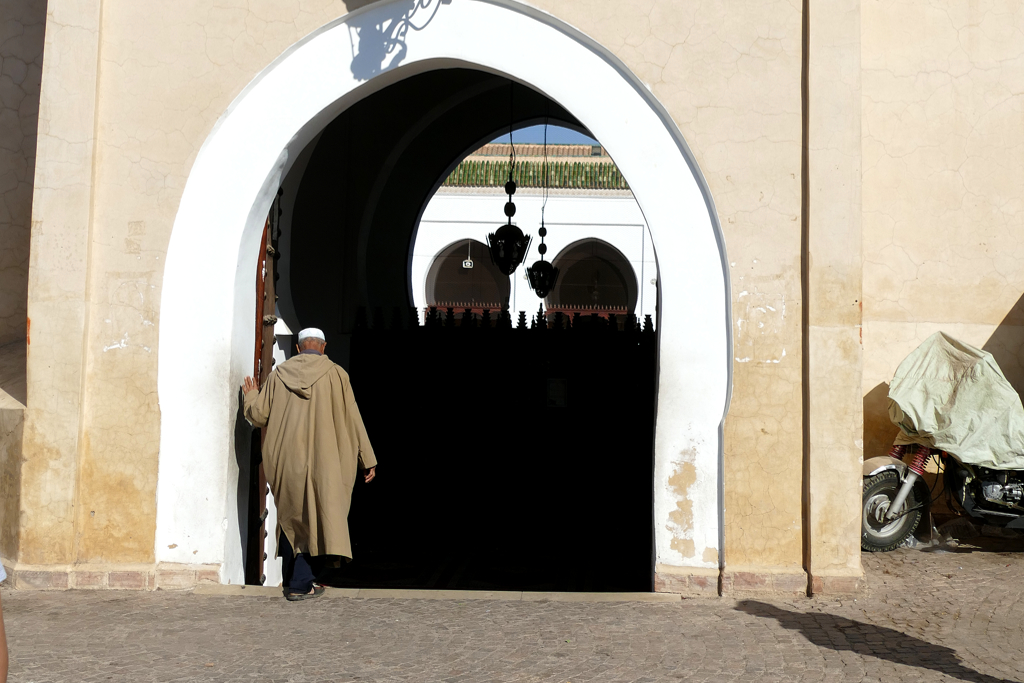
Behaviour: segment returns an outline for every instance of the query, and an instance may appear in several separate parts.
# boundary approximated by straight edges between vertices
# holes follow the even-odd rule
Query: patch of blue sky
[[[571,129],[553,125],[547,125],[547,144],[573,144],[598,145],[598,141],[589,136]],[[544,140],[544,125],[535,125],[513,131],[512,137],[514,144],[542,144]],[[507,132],[493,139],[492,143],[508,143],[509,137]]]

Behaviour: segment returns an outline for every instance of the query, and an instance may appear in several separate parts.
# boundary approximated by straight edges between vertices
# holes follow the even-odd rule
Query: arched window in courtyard
[[[585,239],[569,245],[556,256],[553,262],[560,272],[557,284],[546,300],[546,307],[551,312],[576,313],[574,312],[624,315],[636,312],[638,293],[637,277],[627,258],[617,249],[606,242],[596,239]]]
[[[435,258],[428,271],[425,286],[428,306],[444,308],[500,310],[509,295],[510,289],[509,278],[500,272],[490,259],[486,245],[474,239],[464,239],[445,247]]]

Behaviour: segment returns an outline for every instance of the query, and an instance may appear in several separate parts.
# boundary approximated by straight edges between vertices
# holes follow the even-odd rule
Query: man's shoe
[[[297,601],[313,599],[321,597],[325,592],[325,587],[317,583],[314,583],[311,591],[307,593],[293,592],[285,591],[285,597],[287,601]]]

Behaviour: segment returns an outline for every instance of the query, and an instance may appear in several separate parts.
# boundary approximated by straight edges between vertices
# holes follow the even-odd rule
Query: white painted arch
[[[237,520],[237,469],[234,446],[240,382],[251,369],[254,309],[254,268],[264,219],[280,182],[301,150],[328,122],[353,103],[400,79],[432,69],[461,66],[509,76],[543,93],[573,113],[602,142],[628,180],[649,225],[658,256],[661,281],[658,332],[660,336],[655,482],[655,537],[659,565],[717,568],[706,549],[721,549],[721,426],[728,403],[731,377],[730,316],[725,248],[709,191],[677,127],[651,93],[621,63],[593,41],[553,17],[510,0],[384,0],[328,24],[291,47],[260,74],[230,105],[201,148],[184,190],[168,248],[161,305],[158,388],[162,416],[155,557],[161,562],[221,564],[223,582],[241,583],[243,575]],[[498,36],[513,36],[531,50],[512,49]],[[196,333],[204,336],[204,353],[194,353]]]

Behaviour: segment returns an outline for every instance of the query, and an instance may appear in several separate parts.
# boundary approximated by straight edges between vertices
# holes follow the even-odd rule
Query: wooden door
[[[254,363],[253,373],[262,388],[273,367],[274,362],[273,353],[275,341],[274,328],[276,321],[275,267],[280,194],[273,204],[264,227],[256,272],[256,305]],[[267,512],[267,496],[269,489],[262,462],[262,447],[266,428],[254,431],[250,456],[249,483],[248,527],[245,564],[245,582],[251,585],[261,585],[265,582],[264,564],[266,560],[265,541],[268,531],[265,527]]]

